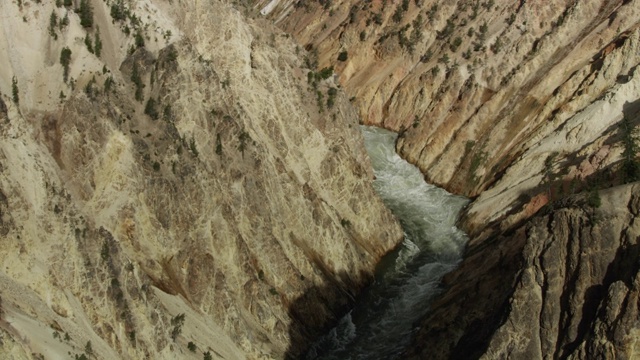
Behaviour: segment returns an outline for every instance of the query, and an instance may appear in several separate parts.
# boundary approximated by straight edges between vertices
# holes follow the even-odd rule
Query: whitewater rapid
[[[397,134],[383,129],[362,126],[362,130],[365,140],[365,145],[371,159],[375,174],[374,187],[386,204],[401,222],[405,235],[402,245],[382,261],[378,268],[374,283],[360,296],[354,309],[341,319],[338,325],[314,344],[306,355],[306,359],[390,359],[397,358],[409,341],[415,322],[428,312],[430,300],[439,292],[438,284],[442,276],[454,269],[460,260],[467,236],[454,225],[461,210],[469,201],[465,198],[453,195],[441,189],[426,183],[419,170],[399,157],[394,150]]]

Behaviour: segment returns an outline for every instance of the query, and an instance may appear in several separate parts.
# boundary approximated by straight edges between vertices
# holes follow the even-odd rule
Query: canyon
[[[399,133],[396,148],[398,154],[418,167],[428,182],[472,199],[458,223],[470,237],[461,264],[442,279],[442,290],[417,328],[403,358],[632,358],[640,356],[639,200],[636,129],[640,119],[640,1],[441,1],[268,0],[234,1],[99,0],[63,1],[16,0],[0,2],[0,236],[0,357],[10,359],[67,358],[71,357],[163,359],[212,357],[229,359],[296,358],[352,306],[361,289],[371,282],[376,264],[403,240],[402,228],[372,189],[373,174],[358,124],[376,125]]]
[[[634,205],[638,188],[623,184],[637,182],[635,137],[639,116],[640,79],[638,75],[640,30],[638,1],[553,1],[549,2],[455,1],[320,1],[303,4],[291,1],[274,1],[268,12],[273,22],[292,35],[317,58],[318,68],[333,67],[364,122],[400,132],[396,147],[401,156],[421,168],[427,181],[473,199],[459,221],[470,237],[461,266],[443,279],[443,293],[432,305],[405,357],[413,358],[633,358],[638,356],[638,234]]]
[[[0,263],[1,335],[0,358],[202,359],[204,355],[224,359],[277,358],[296,351],[344,312],[360,289],[370,281],[376,263],[403,238],[399,225],[374,192],[371,183],[372,174],[355,113],[342,93],[336,93],[333,107],[320,110],[310,90],[296,44],[278,29],[247,17],[228,3],[145,1],[81,1],[68,6],[36,1],[0,2],[2,17],[0,36],[0,91],[2,98],[0,157]],[[317,87],[327,89],[335,87],[331,79],[323,79]],[[80,9],[89,4],[91,17]]]

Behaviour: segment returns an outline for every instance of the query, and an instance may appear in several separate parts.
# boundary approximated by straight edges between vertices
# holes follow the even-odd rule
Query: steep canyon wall
[[[199,358],[207,352],[216,358],[279,358],[300,352],[306,342],[334,320],[370,278],[375,265],[402,237],[401,228],[371,188],[372,173],[359,130],[357,113],[329,78],[318,82],[318,92],[333,88],[333,106],[318,107],[299,49],[289,36],[266,22],[248,17],[247,8],[218,1],[82,1],[72,3],[47,1],[0,2],[0,99],[0,301],[0,357],[5,359],[50,358],[85,355],[94,358],[162,359]]]
[[[379,1],[323,1],[254,1],[257,9],[299,41],[308,51],[308,62],[320,68],[332,68],[365,122],[398,131],[397,152],[420,168],[428,181],[473,198],[460,223],[471,235],[466,257],[460,268],[444,280],[446,289],[430,318],[425,320],[411,355],[429,357],[436,346],[439,357],[457,357],[473,349],[475,357],[533,357],[596,356],[630,358],[637,353],[637,297],[636,268],[628,267],[616,254],[634,259],[637,236],[634,224],[637,214],[626,207],[638,190],[620,185],[637,180],[637,146],[634,141],[639,120],[640,5],[638,1]],[[606,226],[589,222],[591,210],[607,222]],[[605,315],[613,301],[617,304],[611,315]],[[534,299],[541,305],[527,308]],[[559,246],[564,252],[546,250]]]

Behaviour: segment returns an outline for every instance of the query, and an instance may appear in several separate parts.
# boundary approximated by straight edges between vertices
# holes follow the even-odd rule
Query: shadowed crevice
[[[292,320],[289,330],[290,345],[285,354],[285,359],[302,359],[312,343],[337,325],[338,321],[352,309],[355,303],[355,295],[371,282],[372,274],[361,273],[359,278],[366,280],[358,284],[354,281],[354,277],[345,272],[341,272],[321,285],[312,285],[299,297],[289,305],[289,315]]]

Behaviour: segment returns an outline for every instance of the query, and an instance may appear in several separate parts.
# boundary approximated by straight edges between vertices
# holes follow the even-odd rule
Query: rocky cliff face
[[[80,1],[68,7],[54,2],[26,1],[0,3],[3,19],[0,28],[0,180],[0,305],[0,358],[61,358],[83,354],[97,358],[202,358],[203,352],[224,359],[295,356],[314,333],[331,322],[369,279],[375,263],[401,239],[401,229],[370,187],[372,175],[357,124],[357,114],[331,79],[319,80],[313,92],[307,86],[307,72],[294,42],[271,24],[246,17],[247,9],[222,2]],[[333,104],[319,108],[316,94],[332,89]]]
[[[637,100],[638,30],[639,3],[631,1],[552,2],[541,6],[524,2],[468,2],[407,1],[389,2],[322,1],[305,4],[279,1],[269,14],[311,51],[310,57],[317,58],[319,68],[333,66],[365,122],[402,132],[397,147],[401,155],[421,168],[428,180],[454,192],[484,199],[475,203],[469,211],[468,228],[474,233],[494,221],[502,222],[507,213],[521,213],[520,219],[531,214],[517,197],[523,194],[534,197],[539,193],[538,185],[544,180],[546,159],[553,154],[552,170],[559,171],[558,164],[569,171],[564,178],[582,180],[594,171],[594,165],[586,166],[582,161],[598,161],[596,168],[602,169],[619,159],[620,148],[606,141],[614,134],[627,104]]]
[[[632,145],[638,120],[640,42],[639,1],[553,1],[544,3],[497,1],[476,2],[470,1],[332,1],[302,2],[284,1],[254,1],[263,12],[302,43],[320,68],[333,66],[364,121],[399,131],[398,153],[421,168],[428,181],[473,198],[460,223],[471,235],[467,255],[459,270],[444,281],[448,288],[434,307],[434,316],[423,323],[422,337],[416,342],[416,354],[426,355],[436,345],[440,357],[459,356],[473,348],[476,357],[531,357],[608,354],[632,357],[638,325],[635,321],[614,321],[605,313],[614,299],[627,299],[632,309],[638,291],[632,280],[624,281],[627,294],[617,281],[628,276],[615,253],[625,253],[636,241],[609,229],[602,233],[585,220],[589,211],[564,206],[576,196],[594,196],[595,191],[638,179],[635,173],[638,146]],[[531,310],[523,303],[534,285],[523,288],[522,279],[551,272],[565,273],[548,286],[540,275],[536,301],[545,303]],[[619,230],[630,228],[636,213],[604,208],[604,219],[623,217]],[[564,252],[541,250],[556,236],[565,240]],[[606,242],[607,254],[588,252],[589,242],[604,247]],[[542,210],[547,218],[530,219]],[[536,224],[557,223],[548,229]],[[612,312],[628,313],[620,306]],[[601,335],[586,336],[592,329]]]
[[[447,276],[444,281],[449,290],[433,305],[434,312],[427,317],[409,354],[411,358],[509,358],[522,359],[545,358],[571,358],[578,359],[607,358],[633,359],[639,356],[640,262],[638,217],[639,185],[624,185],[601,192],[601,204],[598,208],[590,207],[588,198],[574,196],[558,208],[536,216],[509,234],[503,234],[485,242],[484,248],[472,245],[462,266]]]

